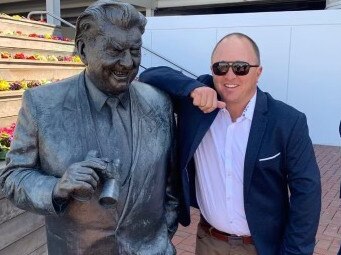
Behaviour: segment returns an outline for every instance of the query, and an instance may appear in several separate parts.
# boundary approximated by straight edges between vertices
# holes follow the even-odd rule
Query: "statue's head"
[[[86,72],[90,79],[101,91],[111,94],[118,94],[127,90],[130,84],[137,75],[141,57],[142,36],[146,23],[146,18],[140,13],[130,4],[118,2],[111,0],[99,0],[90,6],[78,17],[76,27],[76,45],[78,53],[86,67]]]

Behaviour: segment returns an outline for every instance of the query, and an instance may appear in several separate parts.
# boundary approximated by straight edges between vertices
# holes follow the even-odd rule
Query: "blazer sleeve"
[[[56,214],[53,204],[52,197],[53,188],[57,182],[57,178],[49,175],[40,170],[38,144],[38,129],[36,121],[36,113],[34,104],[29,90],[23,94],[22,106],[20,110],[15,131],[14,139],[11,144],[11,149],[7,154],[6,165],[0,172],[0,184],[2,191],[6,197],[14,203],[19,208],[43,215]]]
[[[189,77],[185,75],[181,72],[166,66],[161,66],[159,67],[153,67],[146,70],[139,75],[139,80],[146,83],[158,88],[168,93],[172,97],[186,97],[190,95],[191,91],[198,87],[209,85],[209,80],[210,75],[206,75],[200,76],[197,80]]]
[[[313,254],[315,243],[315,236],[318,228],[321,206],[321,189],[320,172],[316,160],[311,140],[310,140],[306,118],[302,113],[298,118],[291,132],[287,147],[287,152],[286,163],[288,183],[290,191],[290,209],[284,237],[282,245],[282,255],[292,255],[296,254],[305,255],[309,255]]]

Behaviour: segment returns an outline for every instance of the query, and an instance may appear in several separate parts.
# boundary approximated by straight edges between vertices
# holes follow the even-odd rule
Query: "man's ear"
[[[259,78],[262,73],[263,68],[261,67],[263,66],[259,66],[257,69],[257,77]]]
[[[86,66],[88,63],[86,56],[86,46],[84,41],[82,40],[84,39],[79,39],[78,41],[77,39],[76,46],[78,54],[81,59],[81,60]]]

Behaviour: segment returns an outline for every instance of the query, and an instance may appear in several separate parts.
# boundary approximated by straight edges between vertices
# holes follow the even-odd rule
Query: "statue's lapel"
[[[64,115],[65,119],[62,121],[67,124],[66,132],[70,134],[70,139],[77,139],[77,145],[82,147],[82,151],[86,153],[90,150],[97,150],[99,149],[97,141],[96,131],[93,119],[91,114],[90,107],[87,94],[85,89],[85,85],[84,72],[79,75],[78,82],[72,86],[65,99],[64,104]]]

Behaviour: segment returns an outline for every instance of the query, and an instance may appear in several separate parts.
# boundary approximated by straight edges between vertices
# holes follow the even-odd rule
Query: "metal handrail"
[[[47,11],[32,11],[28,13],[27,17],[29,20],[31,16],[37,14],[43,15],[41,14],[47,14],[54,18],[71,27],[75,29],[77,27],[72,24],[61,18]]]
[[[178,64],[161,55],[150,49],[144,46],[142,46],[142,50],[143,49],[160,58],[173,65],[183,71],[197,78],[198,76],[190,71],[182,67]],[[47,11],[32,11],[28,13],[27,17],[29,20],[31,16],[34,15],[38,14],[43,15],[41,14],[49,15],[54,18],[71,27],[75,29],[76,29],[76,26],[68,22],[60,17],[56,16],[53,14]],[[147,68],[141,65],[140,65],[142,68],[147,69]]]
[[[191,72],[184,68],[172,61],[163,56],[144,46],[142,46],[143,49],[162,59],[171,64],[177,67],[178,69],[179,67],[181,71],[185,71],[187,73],[195,77],[195,78],[199,77],[197,75]]]

